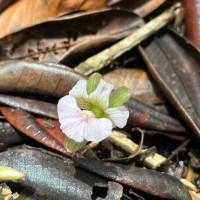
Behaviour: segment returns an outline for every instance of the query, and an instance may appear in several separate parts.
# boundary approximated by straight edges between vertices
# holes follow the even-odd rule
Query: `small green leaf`
[[[122,105],[127,101],[129,100],[130,96],[130,91],[127,87],[123,86],[124,87],[121,87],[112,92],[110,96],[109,103],[109,107],[112,108],[117,107]]]
[[[12,168],[4,166],[0,166],[0,178],[1,182],[3,179],[3,181],[10,180],[16,180],[21,179],[25,177],[25,173],[24,175],[23,173],[16,170]]]
[[[92,93],[97,87],[99,83],[102,78],[101,74],[97,73],[95,73],[90,76],[89,77],[87,81],[87,93],[88,95]]]

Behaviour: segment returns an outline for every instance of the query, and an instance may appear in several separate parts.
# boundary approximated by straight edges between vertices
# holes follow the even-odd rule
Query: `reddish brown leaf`
[[[44,131],[60,144],[61,144],[63,147],[64,141],[66,137],[60,128],[60,123],[56,120],[52,120],[50,119],[38,118],[39,117],[35,118],[36,122],[41,126]]]
[[[165,2],[167,1],[165,0],[125,0],[127,1],[119,0],[109,0],[108,4],[111,6],[117,7],[119,9],[123,9],[127,10],[132,11],[142,17],[146,16],[147,15],[152,12],[160,6]]]
[[[77,165],[89,171],[104,177],[118,182],[143,191],[162,198],[180,200],[191,200],[188,190],[182,184],[179,180],[171,176],[155,171],[147,169],[127,166],[128,165],[120,165],[113,163],[107,163],[95,160],[87,159],[78,159],[74,161]]]
[[[74,11],[80,10],[84,10],[97,9],[105,7],[105,1],[103,0],[93,1],[95,0],[78,0],[74,1],[68,0],[36,0],[32,1],[28,0],[18,0],[2,13],[1,12],[0,19],[0,26],[2,27],[0,30],[0,38],[1,38],[7,35],[18,31],[31,26],[64,14]]]
[[[160,90],[153,82],[145,71],[140,69],[116,69],[104,75],[104,79],[109,82],[113,84],[116,88],[123,86],[123,85],[129,88],[131,92],[133,98],[138,100],[142,102],[150,102],[159,101],[162,97]]]
[[[0,109],[2,113],[9,123],[13,125],[13,126],[24,134],[30,137],[46,146],[51,148],[64,154],[68,156],[72,156],[71,155],[64,147],[59,144],[48,135],[36,122],[31,114],[25,111],[19,109],[15,109],[6,107],[1,107]]]
[[[180,114],[186,120],[188,124],[193,130],[200,139],[200,106],[199,102],[200,96],[200,66],[200,52],[191,45],[188,41],[171,31],[166,31],[165,33],[161,33],[155,40],[145,44],[144,49],[140,49],[143,56],[151,72],[155,79],[162,88],[166,95]]]
[[[69,91],[75,84],[79,80],[85,78],[71,69],[61,65],[51,64],[45,64],[33,62],[15,61],[2,61],[0,64],[0,92],[7,91],[32,92],[43,94],[46,94],[60,97],[66,95]]]
[[[200,49],[200,14],[199,16],[200,10],[200,0],[193,0],[187,1],[189,0],[183,0],[184,10],[186,26],[187,37],[191,40],[196,47]]]

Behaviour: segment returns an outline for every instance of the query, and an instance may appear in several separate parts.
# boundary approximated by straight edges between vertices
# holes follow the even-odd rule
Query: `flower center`
[[[98,118],[102,118],[103,114],[103,110],[101,109],[97,106],[95,106],[93,105],[90,109],[93,114],[94,112],[95,117]]]
[[[84,121],[88,121],[90,117],[95,117],[94,113],[92,113],[92,112],[87,110],[83,110],[82,113],[82,118]]]

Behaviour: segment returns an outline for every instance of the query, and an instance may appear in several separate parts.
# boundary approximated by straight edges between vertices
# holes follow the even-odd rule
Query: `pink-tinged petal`
[[[60,120],[68,118],[76,117],[81,113],[81,109],[78,106],[76,102],[75,98],[68,95],[67,95],[63,97],[59,100],[59,101],[57,105],[57,109],[59,121]]]
[[[84,134],[84,138],[88,141],[93,141],[98,142],[103,140],[108,137],[111,133],[112,129],[112,124],[111,120],[104,118],[100,118],[100,119],[92,117],[89,122],[90,123],[85,124],[84,130],[85,128]]]
[[[129,112],[127,108],[124,106],[119,106],[121,107],[112,108],[108,108],[106,111],[106,113],[111,121],[112,121],[114,125],[120,128],[123,128],[126,124],[129,116]]]
[[[59,100],[57,107],[57,109],[59,121],[61,125],[60,127],[63,132],[66,136],[79,142],[83,141],[84,137],[83,139],[84,133],[80,130],[82,129],[81,126],[82,120],[81,118],[82,112],[78,106],[77,105],[75,98],[68,95]]]
[[[61,124],[60,128],[61,128],[64,134],[68,137],[78,142],[82,142],[84,139],[88,141],[100,141],[108,137],[110,134],[112,130],[112,124],[111,120],[104,118],[98,118],[100,119],[95,118],[93,113],[89,111],[81,110],[78,106],[74,97],[67,95],[59,100],[57,108],[58,108],[58,113],[59,121]]]
[[[90,94],[89,97],[89,98],[92,102],[93,103],[101,107],[102,108],[107,108],[109,104],[109,98],[110,94],[113,89],[114,88],[112,84],[109,84],[105,82],[105,81],[101,79],[95,91]]]
[[[79,124],[75,124],[68,129],[69,128],[63,129],[64,134],[66,131],[66,135],[71,139],[75,140],[77,142],[82,142],[84,139],[84,133],[83,124],[84,126],[83,121],[82,123],[80,119],[79,122],[80,122]]]
[[[87,91],[87,81],[85,80],[79,80],[73,88],[69,91],[69,95],[75,98],[75,99],[80,98],[88,99],[86,98],[88,98]]]
[[[64,134],[68,137],[78,142],[82,142],[84,139],[83,121],[81,117],[80,117],[81,115],[82,114],[75,116],[70,118],[70,117],[65,119],[59,120],[61,124],[61,126],[60,127]]]

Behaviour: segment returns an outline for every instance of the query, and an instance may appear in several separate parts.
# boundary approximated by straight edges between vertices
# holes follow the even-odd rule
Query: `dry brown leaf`
[[[106,80],[111,83],[117,88],[117,87],[124,86],[128,87],[131,91],[132,97],[140,101],[145,102],[154,102],[159,100],[162,98],[159,89],[155,87],[155,85],[148,75],[144,70],[138,69],[117,69],[115,70],[110,72],[105,75],[104,76],[105,80]]]
[[[28,0],[20,0],[15,3],[14,3],[9,7],[2,13],[0,15],[0,38],[23,29],[42,22],[53,18],[73,11],[82,10],[87,10],[103,8],[105,7],[105,0],[97,0],[99,1],[91,0],[36,0],[32,1]]]
[[[108,0],[108,5],[113,7],[117,7],[118,9],[122,9],[132,11],[141,17],[143,17],[149,14],[155,10],[167,1],[165,0],[125,0],[127,1],[121,0]]]

